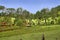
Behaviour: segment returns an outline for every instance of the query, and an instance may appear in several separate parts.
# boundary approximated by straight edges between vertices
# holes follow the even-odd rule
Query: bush
[[[19,19],[15,21],[15,24],[18,26],[23,26],[23,20],[21,19]]]
[[[58,19],[58,24],[60,24],[60,19]]]
[[[51,24],[54,24],[54,21],[51,21]]]

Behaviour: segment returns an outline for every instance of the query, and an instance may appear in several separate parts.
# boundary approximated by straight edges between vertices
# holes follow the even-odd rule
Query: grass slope
[[[1,32],[0,35],[0,40],[20,40],[22,38],[24,40],[41,40],[42,39],[42,35],[43,33],[44,32],[46,40],[56,40],[57,37],[58,39],[59,40],[60,38],[59,39],[60,35],[60,25],[52,25],[50,26],[40,26],[42,27],[38,26],[34,27],[34,26],[29,28],[25,28],[12,31]]]

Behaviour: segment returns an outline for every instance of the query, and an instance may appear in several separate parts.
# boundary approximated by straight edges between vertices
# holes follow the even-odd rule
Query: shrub
[[[58,19],[58,24],[60,24],[60,19]]]
[[[18,26],[23,26],[23,20],[21,19],[17,19],[19,20],[15,21],[15,24]]]
[[[51,21],[51,24],[54,24],[54,21]]]

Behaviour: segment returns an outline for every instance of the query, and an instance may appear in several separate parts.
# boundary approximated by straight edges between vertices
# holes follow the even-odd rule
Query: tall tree
[[[58,19],[60,16],[60,12],[59,14],[60,10],[60,5],[51,9],[51,15],[53,20],[55,20],[56,24],[58,20],[59,22],[60,19]],[[57,19],[57,17],[58,17],[58,18]]]
[[[17,8],[17,12],[18,14],[22,14],[23,10],[22,8]]]
[[[17,17],[19,18],[23,18],[22,12],[23,14],[23,8],[17,8],[16,13]]]
[[[15,11],[15,9],[13,8],[7,8],[7,11],[10,13],[14,13]]]
[[[41,10],[42,16],[42,17],[45,21],[45,24],[47,24],[47,21],[46,21],[48,17],[49,9],[47,8],[45,8]]]
[[[22,14],[24,18],[28,19],[30,16],[30,12],[26,10],[24,10]]]
[[[4,6],[0,6],[0,11],[2,11],[6,8]]]
[[[56,7],[55,8],[57,12],[56,11],[58,17],[59,15],[60,17],[60,12],[59,14],[60,10],[60,5]]]
[[[8,8],[6,9],[9,16],[13,16],[15,12],[15,9],[13,8]]]
[[[0,6],[0,10],[1,14],[0,15],[3,15],[3,12],[5,8],[4,6]]]
[[[41,19],[42,16],[40,11],[37,11],[35,15],[36,18]]]
[[[35,14],[31,13],[30,14],[30,19],[35,19]]]
[[[51,9],[51,16],[54,18],[59,16],[58,12],[60,11],[60,5]]]
[[[57,17],[57,10],[54,8],[52,8],[51,11],[51,15],[53,18]]]

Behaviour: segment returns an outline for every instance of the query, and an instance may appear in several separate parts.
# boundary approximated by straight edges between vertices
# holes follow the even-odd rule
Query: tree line
[[[28,11],[29,10],[25,10],[22,8],[16,8],[18,9],[12,8],[7,8],[4,6],[0,6],[0,17],[4,17],[2,16],[7,17],[13,17],[19,19],[19,18],[22,19],[30,19],[28,20],[34,19],[38,19],[38,21],[43,20],[44,20],[45,24],[47,24],[47,19],[48,21],[51,20],[51,24],[54,24],[54,21],[57,22],[57,20],[59,25],[60,21],[60,5],[57,6],[50,9],[46,8],[44,8],[41,10],[37,10],[37,12],[35,14]]]

